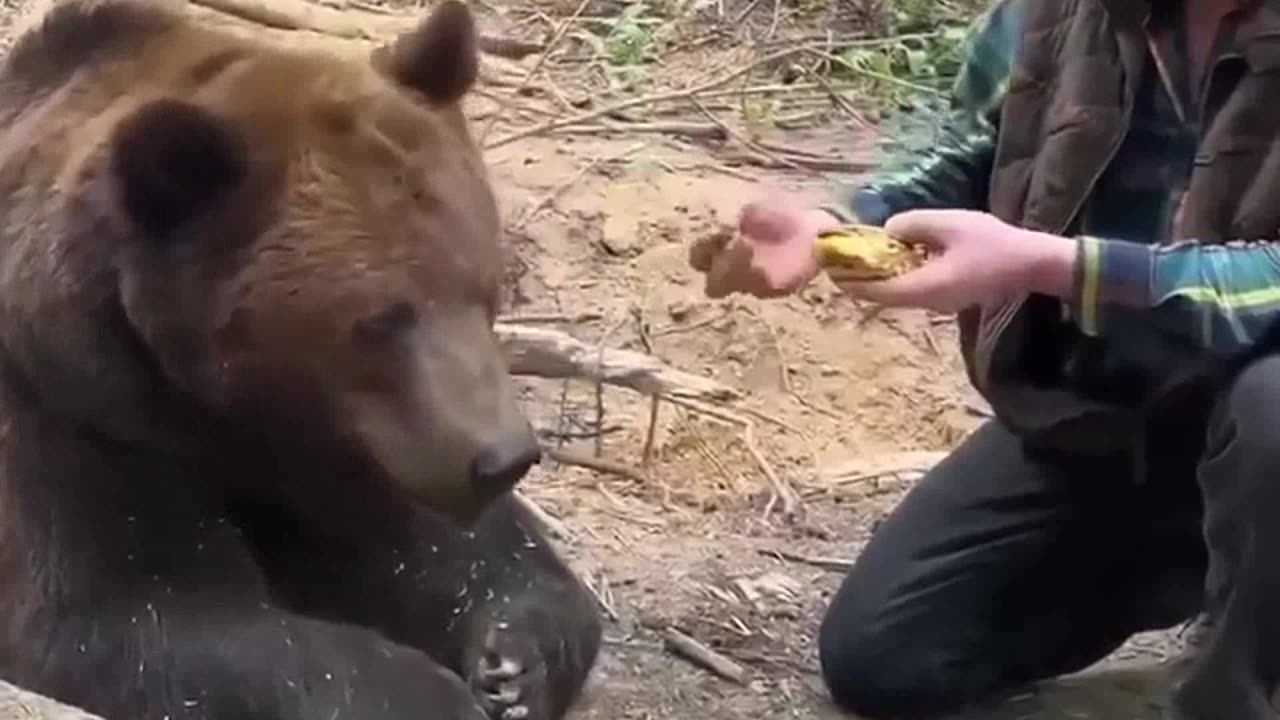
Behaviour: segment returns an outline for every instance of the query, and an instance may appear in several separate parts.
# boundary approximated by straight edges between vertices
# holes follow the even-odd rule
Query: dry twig
[[[622,134],[637,134],[648,133],[678,135],[694,138],[701,138],[723,140],[728,137],[723,125],[716,123],[701,123],[685,121],[656,121],[654,122],[609,122],[564,126],[550,130],[546,134],[559,133],[585,135]]]
[[[671,652],[725,679],[740,685],[746,685],[749,673],[740,664],[674,628],[667,628],[663,633],[664,646]]]
[[[795,170],[802,171],[807,170],[803,166],[785,159],[762,147],[757,143],[735,131],[706,108],[695,96],[688,98],[691,104],[714,124],[721,128],[726,135],[736,141],[745,148],[755,151],[776,162]]]
[[[524,90],[541,69],[549,56],[557,46],[576,18],[581,15],[589,4],[591,0],[581,0],[574,12],[567,20],[562,23],[553,36],[548,42],[533,66],[525,76],[520,85],[515,88],[513,94],[518,95]],[[500,116],[495,114],[482,130],[479,136],[481,143],[488,135]]]
[[[564,523],[550,514],[533,500],[519,491],[513,493],[514,500],[534,517],[544,528],[550,537],[565,542],[572,542],[576,540],[575,534],[570,531]]]
[[[854,463],[851,469],[841,469],[820,473],[820,486],[805,490],[804,497],[814,497],[863,483],[877,481],[884,478],[906,475],[921,475],[926,473],[946,456],[946,452],[936,451],[917,451],[897,453],[881,458],[875,458],[870,462],[861,461]]]
[[[617,476],[645,484],[649,482],[647,476],[639,470],[624,464],[561,447],[559,448],[548,448],[544,451],[547,457],[559,463],[588,469],[603,473]]]
[[[512,373],[555,379],[582,378],[594,380],[671,400],[718,402],[738,400],[743,396],[740,392],[711,379],[674,369],[651,355],[630,351],[606,348],[604,352],[565,333],[547,328],[497,323],[495,329]]]
[[[619,616],[612,604],[606,577],[602,569],[599,574],[600,587],[597,587],[589,575],[583,577],[583,583],[596,601],[602,610],[610,620],[616,623],[619,621]]]
[[[687,99],[724,85],[748,74],[761,65],[776,61],[805,51],[805,47],[792,47],[764,56],[726,75],[703,83],[691,88],[632,98],[569,117],[550,121],[533,127],[514,132],[485,144],[485,150],[494,149],[530,137],[546,134],[559,128],[587,123],[602,117],[606,117],[627,109],[662,102]]]
[[[847,572],[853,568],[854,561],[849,559],[829,557],[809,556],[776,549],[762,549],[757,552],[763,555],[774,557],[783,560],[812,566],[836,572]]]
[[[500,316],[497,322],[509,324],[533,324],[562,323],[577,324],[601,320],[603,316],[597,312],[588,312],[586,313],[571,314],[557,313],[514,315]]]

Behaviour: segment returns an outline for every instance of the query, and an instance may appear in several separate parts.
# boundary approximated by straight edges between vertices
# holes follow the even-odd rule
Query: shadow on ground
[[[1147,665],[1085,672],[1044,685],[1032,692],[1008,700],[993,708],[971,711],[948,720],[1160,720],[1167,700],[1167,674],[1161,666]]]

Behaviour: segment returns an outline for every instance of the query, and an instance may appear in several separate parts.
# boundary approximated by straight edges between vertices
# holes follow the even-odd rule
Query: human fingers
[[[723,248],[713,259],[706,273],[705,288],[704,292],[710,298],[719,299],[740,291],[745,291],[750,280],[752,248],[740,238],[736,238],[726,244]]]
[[[705,273],[711,269],[714,260],[725,248],[735,235],[734,229],[730,227],[721,227],[717,231],[699,238],[692,243],[689,251],[688,262],[691,268],[698,272]]]
[[[895,238],[912,244],[923,245],[932,250],[940,250],[945,248],[948,236],[956,231],[962,223],[969,219],[970,214],[963,211],[947,210],[913,210],[900,213],[890,217],[883,227],[886,233]]]
[[[753,241],[774,243],[781,242],[795,231],[797,223],[796,212],[778,204],[766,202],[753,202],[744,206],[740,215],[738,229],[741,235]]]

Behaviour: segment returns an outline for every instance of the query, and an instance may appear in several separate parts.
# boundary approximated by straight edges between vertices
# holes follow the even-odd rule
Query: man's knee
[[[1256,427],[1260,430],[1269,430],[1275,420],[1280,419],[1280,375],[1280,355],[1268,357],[1253,363],[1236,378],[1229,391],[1227,406],[1231,421],[1241,430],[1251,430]]]
[[[931,638],[919,637],[909,638],[874,620],[876,614],[839,601],[837,596],[837,603],[830,608],[821,625],[818,641],[819,656],[823,677],[834,702],[842,709],[870,720],[906,717],[950,711],[966,700],[958,697],[957,688],[944,671],[947,664],[938,654],[923,647]]]

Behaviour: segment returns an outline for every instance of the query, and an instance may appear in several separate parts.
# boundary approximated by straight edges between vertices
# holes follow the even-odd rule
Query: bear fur
[[[539,456],[492,331],[500,284],[498,213],[481,158],[459,106],[478,74],[474,27],[466,6],[447,0],[415,29],[363,62],[293,51],[219,31],[165,5],[137,0],[64,0],[17,40],[0,72],[0,677],[114,720],[392,718],[538,720],[561,717],[575,700],[598,651],[601,624],[593,600],[509,493]]]

